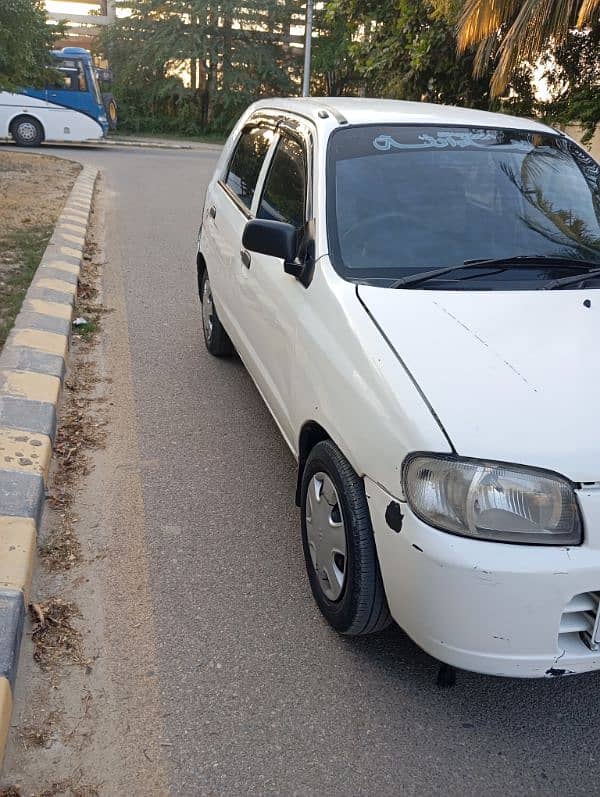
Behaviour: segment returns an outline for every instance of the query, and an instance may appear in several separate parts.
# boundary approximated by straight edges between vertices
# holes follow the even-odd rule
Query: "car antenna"
[[[322,118],[326,118],[321,116],[322,111],[326,111],[329,115],[330,114],[335,118],[339,125],[347,125],[348,123],[347,119],[336,109],[328,104],[315,98],[311,98],[311,100],[316,101],[319,106],[323,109],[317,114]]]

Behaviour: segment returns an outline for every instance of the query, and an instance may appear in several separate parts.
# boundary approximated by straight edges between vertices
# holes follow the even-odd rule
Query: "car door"
[[[255,252],[243,252],[243,258],[238,268],[240,291],[240,313],[247,346],[251,352],[254,365],[252,374],[289,444],[295,443],[290,411],[291,383],[298,315],[302,313],[307,290],[296,278],[284,272],[282,260]],[[263,170],[265,174],[261,189],[252,207],[256,217],[290,223],[298,229],[300,240],[309,218],[310,197],[309,182],[308,139],[296,130],[280,126],[278,139],[273,143],[270,159]]]
[[[239,292],[237,273],[240,266],[240,256],[242,235],[245,224],[251,216],[251,209],[260,172],[274,135],[273,129],[264,124],[250,121],[242,130],[223,174],[209,193],[205,204],[203,225],[207,240],[205,255],[213,295],[220,318],[236,346],[240,345]]]

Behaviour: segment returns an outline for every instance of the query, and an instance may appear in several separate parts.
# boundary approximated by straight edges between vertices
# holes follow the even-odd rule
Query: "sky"
[[[65,0],[46,0],[46,7],[49,12],[81,14],[88,14],[92,10],[99,10],[99,3],[89,3],[69,2]]]

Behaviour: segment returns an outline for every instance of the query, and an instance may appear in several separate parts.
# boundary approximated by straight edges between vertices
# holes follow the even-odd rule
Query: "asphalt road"
[[[324,624],[312,601],[302,559],[298,513],[294,505],[295,463],[239,361],[219,362],[204,352],[195,271],[195,240],[205,187],[216,158],[215,152],[116,148],[54,151],[101,168],[107,197],[106,256],[122,269],[129,338],[151,588],[165,738],[169,738],[168,774],[173,794],[387,795],[398,794],[581,794],[598,792],[598,675],[536,682],[498,679],[460,672],[455,688],[443,690],[436,687],[437,664],[396,628],[376,638],[341,639]]]

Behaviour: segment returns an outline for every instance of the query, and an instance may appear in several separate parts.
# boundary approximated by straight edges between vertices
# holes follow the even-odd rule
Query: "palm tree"
[[[491,57],[497,57],[497,65],[492,77],[491,86],[492,96],[499,96],[505,90],[514,68],[524,61],[534,62],[550,44],[560,45],[564,42],[570,29],[583,28],[598,22],[600,14],[600,0],[464,0],[459,16],[458,35],[458,46],[460,53],[476,44],[475,74],[481,76],[486,71]]]

